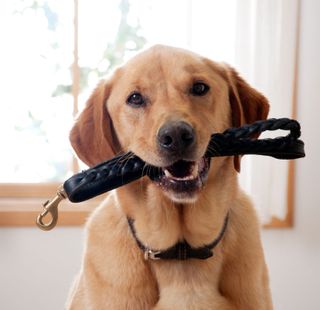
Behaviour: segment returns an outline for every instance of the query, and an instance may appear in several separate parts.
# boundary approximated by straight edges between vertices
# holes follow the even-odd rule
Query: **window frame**
[[[35,219],[42,210],[42,204],[48,199],[52,198],[60,184],[53,182],[48,183],[0,183],[0,227],[21,227],[30,226],[35,227]],[[63,201],[59,209],[59,220],[57,226],[76,226],[83,225],[90,213],[102,201],[107,194],[82,203],[74,204],[68,201]],[[287,214],[283,220],[273,216],[269,223],[262,226],[265,228],[288,228],[293,227],[294,221],[294,202],[295,180],[295,164],[293,160],[289,162],[287,189]],[[74,15],[73,19],[74,27],[73,39],[74,43],[73,52],[72,76],[73,80],[72,88],[73,106],[73,115],[75,118],[78,113],[78,96],[80,87],[80,70],[78,62],[79,57],[78,48],[78,0],[74,0]],[[296,60],[294,78],[294,90],[292,106],[292,117],[295,118],[296,114],[297,65],[299,37],[298,37],[296,49]],[[79,171],[79,166],[78,161],[74,156],[73,161],[73,171]]]
[[[0,227],[12,227],[31,226],[35,227],[35,221],[38,215],[42,210],[42,204],[48,199],[52,198],[60,184],[59,183],[27,184],[20,183],[18,184],[2,184],[1,187],[3,190],[0,194]],[[59,220],[57,226],[78,226],[83,225],[93,209],[101,203],[107,194],[106,194],[85,202],[74,204],[68,201],[63,201],[59,207]],[[287,214],[283,220],[273,216],[269,223],[263,225],[264,228],[292,228],[294,223],[294,193],[295,165],[294,161],[290,161],[289,165],[288,176],[287,201]]]

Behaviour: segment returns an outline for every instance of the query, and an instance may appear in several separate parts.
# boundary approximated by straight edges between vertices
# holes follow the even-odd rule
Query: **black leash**
[[[209,157],[241,155],[252,154],[270,156],[279,159],[293,159],[300,158],[305,156],[303,140],[298,140],[301,134],[300,125],[297,121],[286,118],[279,119],[269,119],[240,127],[227,129],[224,133],[217,133],[212,135],[205,156]],[[61,188],[58,189],[57,194],[52,200],[48,201],[43,205],[44,209],[37,219],[37,225],[44,230],[50,230],[55,226],[58,214],[57,209],[59,202],[63,199],[67,198],[72,202],[79,202],[84,201],[121,186],[122,186],[147,175],[151,178],[155,177],[159,172],[159,168],[148,165],[141,159],[130,151],[129,153],[119,155],[107,161],[101,163],[85,171],[76,174],[64,182]],[[283,136],[272,139],[255,139],[255,136],[265,131],[273,131],[278,129],[285,130],[290,132],[287,136]],[[43,219],[49,212],[52,216],[52,221],[47,224],[43,223]]]
[[[304,142],[298,139],[301,133],[299,122],[285,118],[279,119],[270,119],[263,121],[258,121],[250,125],[246,125],[238,128],[232,128],[227,130],[223,133],[212,134],[206,155],[208,157],[227,156],[252,154],[270,156],[279,159],[294,159],[304,157]],[[158,168],[148,165],[141,159],[132,153],[119,155],[108,161],[101,163],[94,167],[73,176],[64,183],[64,190],[70,201],[75,202],[79,202],[84,201],[138,179],[146,175],[152,177],[158,173]],[[268,130],[274,131],[279,129],[290,131],[287,136],[270,139],[255,139],[251,137]]]
[[[300,124],[296,121],[287,118],[275,119],[274,118],[263,121],[258,121],[250,125],[245,125],[241,127],[228,129],[223,133],[212,134],[211,138],[206,156],[210,157],[252,154],[270,156],[279,159],[293,159],[300,158],[305,156],[303,141],[297,139],[301,136]],[[274,138],[260,139],[252,139],[253,136],[266,131],[274,131],[278,129],[290,131],[290,132],[287,136]]]

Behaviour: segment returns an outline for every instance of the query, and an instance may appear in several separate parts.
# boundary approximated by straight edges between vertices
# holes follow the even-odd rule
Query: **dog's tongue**
[[[196,176],[198,169],[195,162],[189,162],[182,160],[181,160],[164,169],[165,173],[166,176],[175,178],[180,179],[186,178],[189,177],[196,177]]]

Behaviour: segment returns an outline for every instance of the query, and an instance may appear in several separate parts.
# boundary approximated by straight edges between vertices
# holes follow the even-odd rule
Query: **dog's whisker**
[[[122,161],[128,156],[128,153],[125,153],[121,155],[115,163],[115,167],[116,165],[120,165],[121,168]]]
[[[148,164],[146,163],[144,163],[141,173],[141,178],[139,180],[139,187],[140,193],[143,193],[143,188],[144,180],[143,175],[144,177],[144,171],[148,168]]]
[[[209,144],[207,149],[210,150],[211,150],[215,153],[219,155],[221,154],[218,149],[219,149],[219,147],[215,141],[213,140],[212,139],[210,144]],[[217,148],[214,147],[216,146]]]
[[[142,169],[141,176],[142,178],[145,174],[144,175],[145,170],[147,173],[148,169],[147,171],[148,167],[148,164],[146,163],[144,163],[144,165]]]
[[[209,145],[207,149],[208,151],[212,151],[214,153],[218,155],[220,155],[220,153],[213,145]]]

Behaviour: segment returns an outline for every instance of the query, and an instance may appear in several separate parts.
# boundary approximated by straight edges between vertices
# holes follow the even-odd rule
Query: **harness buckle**
[[[39,214],[36,220],[36,223],[39,228],[46,231],[50,230],[55,227],[58,220],[58,206],[59,204],[62,200],[67,198],[67,196],[62,186],[57,190],[56,196],[51,200],[47,200],[43,205],[44,210]],[[51,215],[51,219],[48,223],[44,223],[43,221],[44,217],[46,217],[48,213]]]
[[[146,249],[144,252],[144,259],[147,260],[149,259],[154,260],[159,260],[160,258],[161,257],[157,257],[155,256],[161,253],[161,251],[154,251],[150,249]]]

